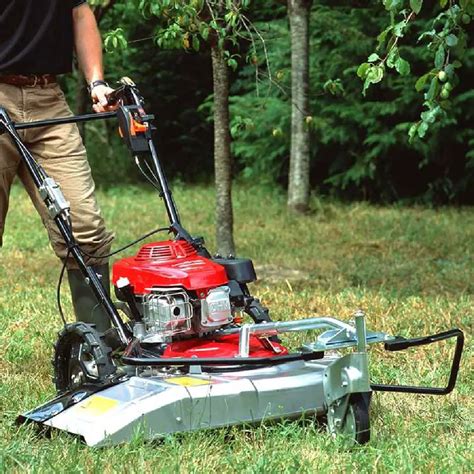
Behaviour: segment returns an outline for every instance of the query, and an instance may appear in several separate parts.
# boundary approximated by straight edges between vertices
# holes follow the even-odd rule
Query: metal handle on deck
[[[312,318],[296,321],[276,322],[272,322],[256,324],[244,324],[238,331],[240,335],[239,342],[239,357],[245,358],[249,356],[250,334],[258,334],[262,335],[274,332],[278,333],[289,332],[296,332],[303,331],[326,328],[333,328],[345,330],[352,334],[355,332],[355,328],[334,318],[328,317],[321,317],[317,318]]]
[[[437,342],[455,337],[456,343],[449,379],[446,387],[432,387],[418,386],[398,385],[372,384],[371,387],[374,391],[383,391],[409,393],[441,395],[449,394],[453,390],[455,386],[460,365],[461,356],[464,344],[464,333],[459,329],[455,328],[438,334],[411,339],[407,339],[400,337],[385,343],[385,349],[392,352],[404,350],[408,348],[431,344]]]

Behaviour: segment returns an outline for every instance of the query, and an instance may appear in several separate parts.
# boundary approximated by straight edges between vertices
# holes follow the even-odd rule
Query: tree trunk
[[[232,187],[232,172],[230,124],[229,109],[229,71],[222,51],[217,44],[211,48],[213,73],[214,97],[214,154],[216,198],[216,230],[217,250],[218,254],[225,257],[231,254],[235,256],[235,246],[233,236],[233,216],[231,191]]]
[[[288,0],[288,12],[291,35],[292,98],[292,118],[290,164],[287,202],[289,209],[298,212],[306,212],[309,206],[310,186],[310,136],[308,127],[306,123],[306,118],[309,114],[309,22],[312,0]]]

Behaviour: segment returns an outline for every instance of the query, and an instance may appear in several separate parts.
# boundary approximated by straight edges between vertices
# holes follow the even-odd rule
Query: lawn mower
[[[326,419],[329,434],[340,437],[350,445],[367,443],[370,437],[369,408],[373,391],[444,395],[452,391],[456,382],[464,340],[462,331],[455,329],[429,336],[407,339],[367,330],[364,311],[356,310],[350,323],[328,316],[273,322],[266,307],[250,293],[249,285],[257,279],[252,260],[231,256],[211,256],[202,238],[193,237],[183,226],[152,140],[153,116],[145,112],[143,99],[136,85],[125,77],[108,99],[119,107],[115,112],[67,117],[28,123],[13,123],[6,110],[0,108],[0,133],[7,133],[15,145],[82,275],[110,319],[112,328],[103,333],[83,322],[65,324],[56,343],[53,361],[57,396],[51,401],[20,416],[18,423],[32,422],[48,429],[57,429],[79,436],[90,446],[108,446],[129,441],[139,433],[146,441],[174,433],[275,420],[319,416]],[[118,120],[120,135],[141,169],[156,188],[163,200],[169,220],[168,240],[144,244],[136,255],[119,260],[113,265],[112,280],[118,302],[113,302],[100,278],[86,262],[86,255],[74,239],[68,203],[55,180],[46,174],[19,138],[17,130],[101,119]],[[399,351],[444,340],[455,337],[456,343],[447,387],[433,387],[374,384],[369,380],[368,344],[383,343],[386,351]],[[296,350],[290,350],[284,340],[286,333],[319,331]]]

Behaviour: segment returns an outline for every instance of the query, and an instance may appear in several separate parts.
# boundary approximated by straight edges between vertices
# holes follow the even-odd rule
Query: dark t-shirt
[[[73,54],[73,42],[72,9],[86,2],[86,0],[0,0],[0,74],[60,74],[70,72],[72,68]]]

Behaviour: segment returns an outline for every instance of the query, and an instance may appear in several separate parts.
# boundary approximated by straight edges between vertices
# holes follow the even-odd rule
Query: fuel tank
[[[134,294],[147,294],[151,292],[153,287],[181,287],[193,291],[209,289],[227,284],[228,280],[224,267],[210,260],[199,255],[192,245],[185,241],[166,241],[147,244],[141,247],[136,256],[122,259],[116,262],[113,266],[112,279],[114,286],[120,278],[128,278],[134,289]]]

